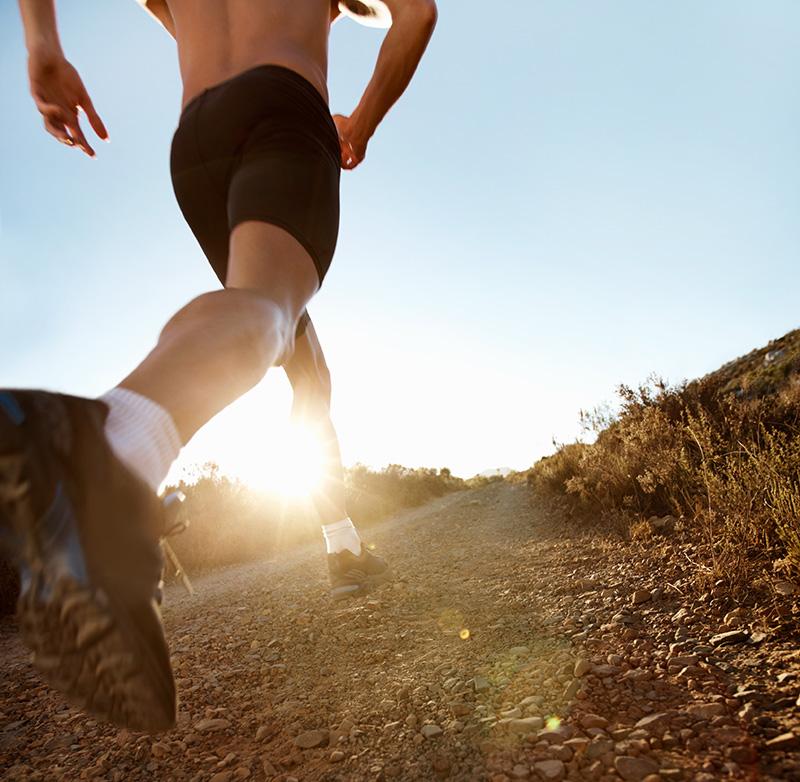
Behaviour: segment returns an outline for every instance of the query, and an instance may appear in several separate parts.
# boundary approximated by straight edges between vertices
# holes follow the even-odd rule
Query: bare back
[[[313,84],[327,101],[327,78],[328,42],[332,20],[337,14],[336,3],[328,0],[185,0],[166,0],[174,22],[183,87],[183,105],[202,91],[258,65],[273,64],[285,66],[297,72]]]

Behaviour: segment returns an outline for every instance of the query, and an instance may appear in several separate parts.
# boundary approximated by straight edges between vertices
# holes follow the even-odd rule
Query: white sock
[[[181,440],[171,415],[159,404],[140,394],[117,386],[99,398],[109,406],[109,413],[105,425],[105,433],[109,443],[116,456],[156,492],[166,477],[181,448]]]
[[[332,524],[322,526],[323,533],[327,548],[327,554],[337,553],[347,549],[357,556],[361,554],[361,540],[355,527],[349,517]]]

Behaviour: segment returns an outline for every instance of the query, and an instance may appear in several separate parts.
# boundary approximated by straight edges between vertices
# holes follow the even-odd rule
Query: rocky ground
[[[668,537],[651,540],[648,551],[610,536],[572,536],[540,507],[525,487],[497,484],[483,490],[452,495],[375,527],[369,535],[393,564],[397,580],[370,596],[340,605],[328,602],[322,546],[298,550],[279,560],[222,570],[197,580],[197,597],[191,598],[177,586],[168,588],[164,612],[181,699],[179,726],[169,734],[153,737],[122,732],[81,715],[39,683],[9,619],[0,624],[0,777],[11,780],[183,780],[223,782],[238,780],[585,780],[800,780],[800,651],[789,635],[795,596],[787,594],[779,612],[765,613],[756,603],[732,606],[721,588],[699,596],[689,588],[690,551]]]

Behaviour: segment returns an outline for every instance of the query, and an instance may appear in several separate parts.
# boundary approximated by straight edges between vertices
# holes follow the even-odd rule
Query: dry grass
[[[741,591],[764,579],[800,576],[800,441],[797,436],[800,419],[800,332],[793,332],[782,339],[700,380],[675,388],[654,379],[637,389],[620,387],[620,412],[611,418],[604,412],[584,415],[584,423],[598,435],[593,444],[571,443],[539,462],[529,471],[528,482],[543,495],[561,498],[576,518],[623,520],[635,537],[642,537],[641,521],[653,516],[673,515],[682,521],[683,534],[699,543],[698,576],[700,580],[722,580]]]

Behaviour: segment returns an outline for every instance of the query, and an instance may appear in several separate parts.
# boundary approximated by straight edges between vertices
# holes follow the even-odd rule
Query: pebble
[[[717,646],[741,643],[746,641],[750,638],[748,634],[745,630],[739,629],[721,633],[710,637],[710,644],[713,646]]]
[[[800,746],[800,736],[792,732],[786,732],[768,740],[765,743],[766,748],[773,751],[775,750],[786,751],[796,749]]]
[[[201,720],[194,725],[195,729],[201,732],[216,732],[228,729],[231,725],[229,720],[221,718],[210,718]]]
[[[473,680],[473,687],[476,693],[484,692],[490,690],[490,682],[486,677],[482,676],[475,676]]]
[[[756,748],[751,745],[741,745],[730,747],[727,753],[730,760],[741,765],[748,765],[756,762],[759,758],[759,754]]]
[[[342,750],[334,750],[330,756],[330,761],[336,763],[340,762],[344,760],[345,754]]]
[[[566,772],[565,764],[561,760],[554,759],[541,761],[534,764],[534,768],[537,774],[544,780],[551,780],[557,782],[564,779]]]
[[[649,590],[643,589],[637,589],[631,596],[631,603],[634,605],[638,605],[650,601],[652,598],[652,594]]]
[[[306,731],[298,735],[294,740],[294,745],[299,748],[304,749],[310,749],[328,744],[329,738],[329,731],[317,729]]]
[[[649,775],[657,773],[659,769],[659,764],[647,757],[636,757],[624,755],[615,757],[614,766],[616,770],[625,782],[639,782]]]
[[[686,708],[686,712],[692,717],[699,720],[709,720],[715,717],[725,714],[725,706],[721,703],[710,703],[702,704],[692,704]]]
[[[435,724],[427,724],[421,727],[420,735],[426,739],[430,739],[435,738],[441,735],[443,731],[441,727]]]
[[[644,729],[650,731],[658,731],[664,728],[667,724],[669,720],[669,715],[664,712],[660,712],[648,715],[637,721],[634,727],[638,729]]]
[[[575,664],[573,671],[573,675],[577,678],[580,678],[584,676],[592,670],[592,664],[588,660],[584,659],[579,659]]]
[[[595,714],[588,713],[581,716],[579,720],[581,726],[586,729],[597,728],[605,729],[608,725],[608,722],[605,718]]]
[[[521,735],[525,735],[536,732],[544,726],[544,721],[542,717],[535,716],[518,719],[512,719],[508,724],[509,731],[514,734]]]

